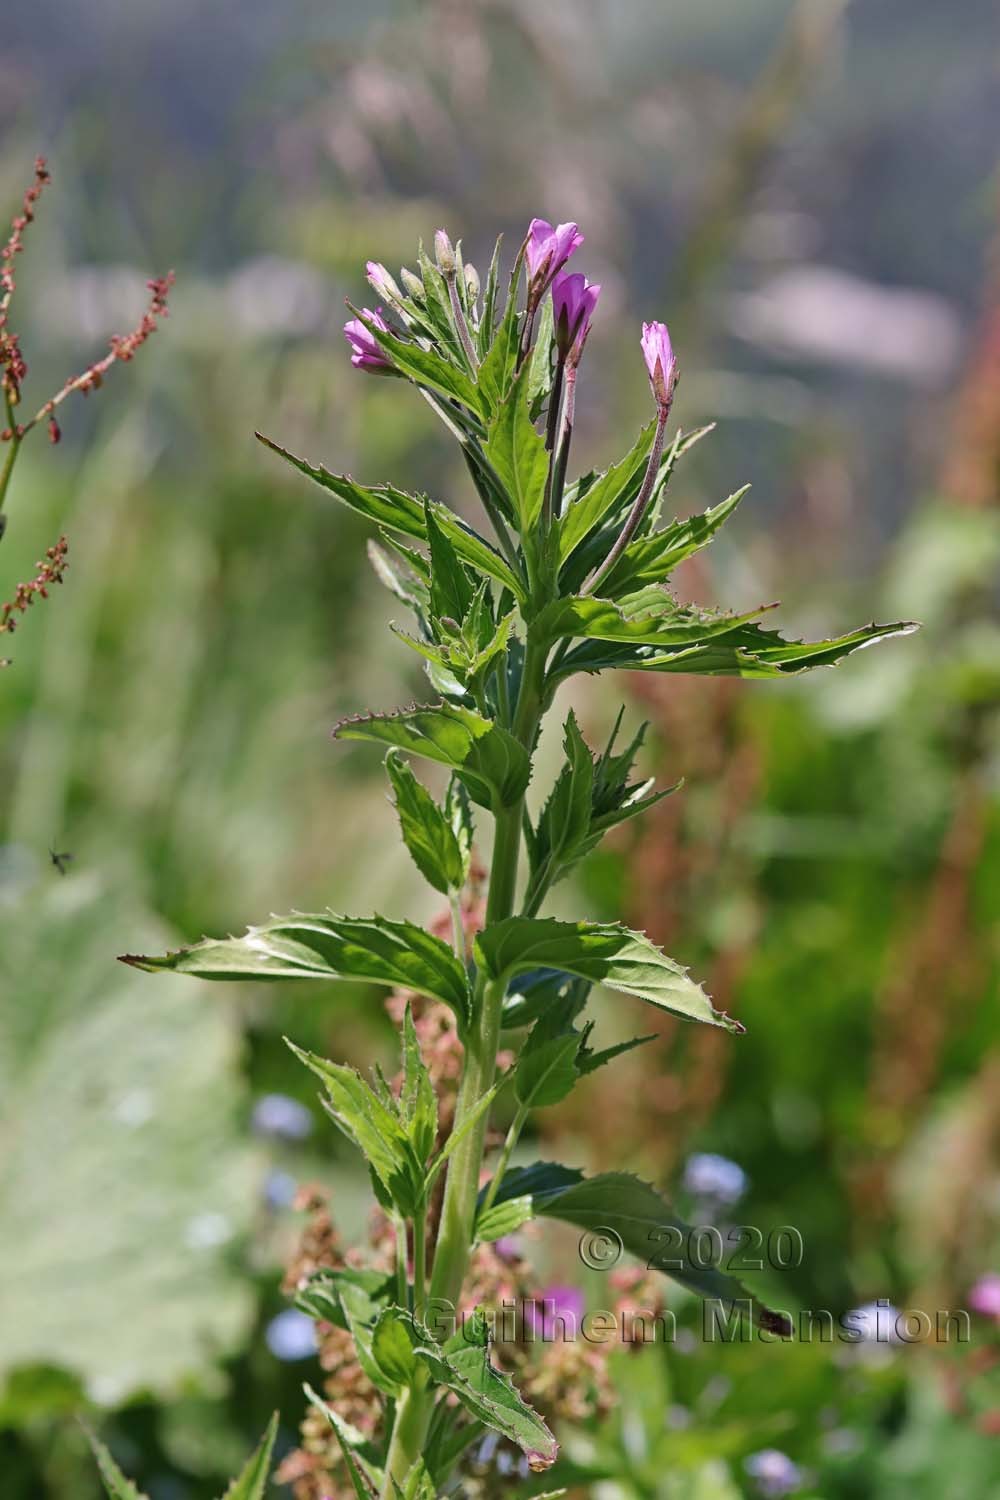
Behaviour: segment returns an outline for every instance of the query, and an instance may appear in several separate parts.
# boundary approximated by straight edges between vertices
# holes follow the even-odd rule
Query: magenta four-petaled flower
[[[344,329],[344,335],[352,349],[351,363],[357,368],[373,372],[378,372],[392,369],[391,363],[384,355],[372,332],[359,317],[346,322]],[[390,332],[389,327],[381,315],[381,309],[374,311],[365,307],[362,311],[363,316],[382,332]]]
[[[525,253],[530,289],[529,293],[535,307],[554,278],[584,241],[584,237],[575,223],[565,223],[554,227],[547,221],[536,218],[530,222],[525,249]]]
[[[552,286],[555,339],[560,355],[575,364],[579,361],[601,290],[600,284],[590,284],[582,273],[558,272]]]
[[[643,323],[641,345],[654,396],[661,407],[669,406],[677,376],[677,365],[667,327],[663,322]]]

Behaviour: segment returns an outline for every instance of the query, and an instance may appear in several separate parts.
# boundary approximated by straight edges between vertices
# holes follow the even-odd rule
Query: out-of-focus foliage
[[[15,3],[3,20],[1,198],[13,209],[36,150],[48,152],[56,181],[18,275],[39,385],[102,346],[150,266],[179,272],[171,319],[115,398],[67,407],[59,449],[24,451],[0,555],[0,597],[62,530],[72,546],[67,585],[17,631],[0,687],[0,1036],[29,1035],[66,1086],[33,1112],[29,1178],[0,1224],[4,1265],[45,1229],[78,1276],[94,1246],[75,1244],[87,1193],[61,1148],[65,1138],[105,1180],[129,1181],[138,1136],[104,1128],[75,1043],[128,1011],[93,1070],[112,1079],[135,1047],[220,1067],[198,1096],[223,1144],[203,1166],[193,1109],[175,1123],[181,1161],[150,1159],[141,1192],[178,1195],[172,1233],[244,1178],[240,1065],[252,1095],[311,1096],[279,1035],[354,1062],[385,1040],[374,996],[246,994],[242,1063],[225,1002],[181,978],[138,999],[110,958],[149,939],[150,916],[188,940],[287,904],[413,911],[417,887],[371,759],[328,741],[334,719],[359,700],[393,704],[423,680],[380,646],[386,607],[361,579],[362,528],[256,446],[252,427],[280,433],[294,450],[367,478],[389,474],[464,506],[469,486],[426,416],[352,376],[338,327],[367,255],[396,266],[417,234],[472,223],[472,259],[504,220],[578,218],[605,294],[580,394],[599,467],[639,423],[645,377],[630,335],[639,316],[666,316],[681,354],[680,423],[721,419],[717,439],[691,456],[681,514],[705,510],[748,472],[755,486],[718,544],[718,581],[685,564],[691,597],[770,598],[777,570],[798,580],[785,605],[805,633],[832,634],[883,578],[882,616],[923,618],[924,631],[800,687],[636,682],[636,712],[655,721],[643,769],[686,780],[638,846],[624,828],[586,877],[592,915],[647,928],[749,1026],[745,1039],[675,1033],[598,1073],[559,1124],[561,1157],[617,1165],[623,1149],[699,1223],[713,1211],[683,1197],[681,1164],[692,1149],[724,1151],[748,1172],[750,1192],[729,1220],[800,1228],[805,1256],[765,1290],[835,1312],[884,1296],[901,1306],[962,1307],[972,1280],[997,1265],[997,514],[995,300],[986,272],[996,164],[995,15],[986,0],[949,7],[895,0],[877,6],[755,3],[398,5]],[[969,1347],[883,1347],[872,1362],[836,1346],[670,1346],[623,1362],[620,1415],[572,1440],[573,1457],[669,1500],[756,1495],[745,1461],[768,1446],[788,1452],[804,1473],[801,1496],[986,1495],[995,1470],[997,1334],[979,1316]],[[326,1181],[345,1238],[361,1240],[363,1184],[319,1123],[307,1140],[268,1136],[272,1176],[230,1209],[243,1237],[211,1252],[176,1304],[153,1311],[142,1393],[121,1408],[110,1385],[88,1391],[119,1462],[155,1500],[212,1500],[280,1405],[279,1454],[293,1443],[301,1375],[320,1383],[316,1361],[282,1362],[266,1341],[291,1236],[290,1179]],[[95,1500],[99,1485],[74,1422],[81,1390],[59,1329],[10,1377],[0,1407],[0,1471],[10,1500]],[[94,1359],[133,1389],[115,1349],[146,1344],[113,1273],[88,1288]],[[219,1344],[199,1345],[196,1309],[221,1278],[233,1303]],[[634,1034],[636,1011],[622,996],[603,1008],[601,1044]],[[28,1279],[39,1339],[65,1293]],[[60,989],[8,960],[32,934]],[[63,934],[100,891],[85,961]],[[553,1275],[581,1276],[573,1244],[544,1241]],[[595,742],[609,706],[582,690],[574,707]],[[131,1246],[142,1222],[115,1210],[115,1246]],[[75,854],[65,880],[49,862],[49,847]]]

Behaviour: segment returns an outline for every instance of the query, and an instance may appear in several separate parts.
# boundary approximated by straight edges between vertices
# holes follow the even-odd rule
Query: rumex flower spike
[[[385,357],[374,335],[360,318],[348,320],[344,327],[344,334],[351,348],[351,363],[357,368],[373,373],[383,373],[392,369],[390,361]],[[375,327],[387,334],[390,330],[381,313],[381,309],[374,311],[364,307],[361,312]]]

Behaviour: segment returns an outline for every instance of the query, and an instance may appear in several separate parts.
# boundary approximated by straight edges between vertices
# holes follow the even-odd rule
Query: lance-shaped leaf
[[[405,1321],[406,1316],[398,1307],[388,1307],[380,1314],[372,1333],[372,1353],[386,1382],[385,1389],[397,1396],[410,1385],[417,1370],[417,1361],[411,1336]]]
[[[599,524],[610,509],[637,490],[649,456],[655,424],[652,420],[642,429],[629,453],[602,473],[588,475],[568,496],[559,525],[559,559],[564,562]]]
[[[570,587],[578,583],[607,552],[641,486],[650,453],[655,422],[650,422],[640,433],[633,447],[624,459],[599,475],[588,475],[570,490],[560,527],[559,541],[560,559],[565,565],[564,580]],[[655,525],[660,504],[678,459],[713,429],[711,424],[688,432],[679,431],[663,457],[654,488],[654,496],[640,529],[642,534]]]
[[[660,649],[696,646],[719,637],[730,637],[741,627],[755,620],[766,606],[761,606],[743,615],[700,609],[678,603],[661,589],[649,588],[618,602],[592,596],[566,597],[553,601],[539,612],[536,629],[553,641],[562,638],[586,638],[654,647]]]
[[[545,1423],[526,1403],[508,1378],[492,1365],[489,1354],[490,1339],[487,1321],[480,1311],[471,1318],[465,1318],[459,1331],[442,1347],[426,1335],[415,1350],[428,1367],[434,1380],[452,1392],[472,1415],[519,1446],[525,1454],[532,1469],[539,1472],[551,1466],[558,1454],[558,1444]]]
[[[913,621],[881,625],[874,624],[833,639],[814,642],[784,641],[777,634],[752,626],[735,627],[731,635],[722,635],[702,645],[680,646],[672,650],[659,650],[645,646],[628,647],[610,642],[585,642],[573,648],[552,675],[551,682],[562,681],[578,672],[594,673],[611,669],[719,676],[737,676],[752,679],[778,679],[820,666],[831,666],[860,649],[895,637],[908,635],[920,627]]]
[[[494,579],[510,590],[519,601],[525,598],[524,583],[494,547],[444,505],[412,496],[389,484],[369,487],[358,484],[349,476],[332,474],[325,467],[311,465],[259,432],[255,434],[261,443],[358,513],[382,527],[422,541],[427,541],[426,515],[429,511],[462,560],[473,569]]]
[[[87,1431],[87,1435],[96,1460],[102,1481],[109,1500],[148,1500],[123,1473],[104,1444],[98,1441],[94,1435]]]
[[[477,959],[491,979],[505,982],[520,972],[541,968],[557,969],[641,998],[682,1018],[717,1025],[738,1033],[745,1028],[714,1008],[705,992],[689,976],[687,971],[664,954],[645,935],[618,925],[511,917],[484,929],[476,939]]]
[[[526,384],[530,369],[525,367],[491,423],[485,449],[486,456],[507,492],[522,536],[527,536],[534,528],[540,515],[549,465],[549,457],[542,438],[535,429],[528,410]]]
[[[746,485],[716,506],[696,516],[673,522],[661,530],[631,542],[602,585],[602,593],[613,598],[635,590],[647,584],[660,583],[683,561],[708,545],[725,522],[733,513],[751,487]]]
[[[295,914],[250,928],[244,936],[207,940],[162,956],[123,955],[122,962],[150,971],[171,971],[216,980],[356,980],[407,988],[450,1005],[464,1025],[468,1015],[469,991],[467,976],[454,953],[442,940],[411,923],[391,921],[378,916],[367,919],[344,918],[331,914]]]
[[[514,1090],[519,1103],[525,1108],[541,1108],[556,1104],[568,1096],[580,1076],[577,1060],[583,1038],[582,1034],[572,1029],[551,1035],[543,1020],[537,1022],[517,1060],[514,1070]]]
[[[263,1500],[269,1476],[273,1449],[278,1427],[278,1414],[276,1411],[272,1416],[261,1442],[237,1478],[232,1481],[221,1500]]]
[[[400,751],[392,749],[387,756],[385,764],[392,786],[403,839],[418,869],[431,886],[443,894],[461,889],[465,878],[465,859],[452,824],[428,792],[417,779]]]
[[[507,806],[515,804],[527,786],[530,775],[530,760],[524,748],[501,726],[460,705],[442,704],[416,707],[389,714],[360,716],[345,719],[333,730],[336,738],[367,740],[388,744],[447,766],[460,774],[474,800],[485,806],[499,805]]]
[[[400,1117],[409,1137],[418,1160],[422,1163],[427,1161],[433,1149],[438,1129],[438,1114],[437,1097],[427,1068],[422,1057],[411,1008],[408,1002],[405,1009],[402,1036],[403,1067],[402,1084],[399,1099]]]
[[[295,1296],[296,1306],[313,1318],[327,1321],[350,1332],[358,1361],[365,1373],[376,1387],[392,1395],[391,1383],[387,1384],[372,1350],[372,1340],[374,1328],[385,1307],[390,1303],[393,1290],[388,1278],[379,1273],[348,1268],[341,1270],[323,1270],[315,1274]]]
[[[425,523],[430,552],[431,571],[430,580],[430,598],[431,610],[434,617],[452,617],[459,621],[465,616],[475,592],[475,582],[463,564],[452,541],[439,523],[429,502],[425,509]]]
[[[654,1187],[631,1174],[612,1172],[585,1179],[581,1172],[557,1164],[537,1162],[530,1167],[506,1171],[492,1207],[477,1219],[476,1234],[481,1241],[512,1232],[511,1226],[539,1218],[552,1218],[586,1231],[601,1231],[616,1236],[628,1252],[701,1297],[731,1305],[754,1307],[762,1326],[776,1332],[786,1330],[786,1318],[762,1306],[741,1281],[712,1265],[704,1266],[691,1256],[692,1233],[689,1226],[675,1215]],[[484,1202],[488,1186],[479,1199]]]
[[[304,1391],[310,1403],[323,1414],[333,1430],[344,1458],[356,1500],[377,1500],[383,1480],[382,1472],[363,1456],[362,1450],[367,1448],[367,1441],[357,1429],[343,1420],[336,1411],[309,1386],[305,1384]]]

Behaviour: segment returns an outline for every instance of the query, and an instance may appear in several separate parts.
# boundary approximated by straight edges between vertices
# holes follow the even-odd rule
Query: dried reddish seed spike
[[[62,583],[67,566],[68,543],[65,536],[61,536],[55,545],[47,549],[45,558],[36,564],[38,571],[34,579],[17,585],[13,599],[0,606],[0,633],[14,634],[17,624],[16,616],[26,611],[38,597],[47,598],[49,585]]]

